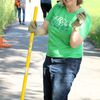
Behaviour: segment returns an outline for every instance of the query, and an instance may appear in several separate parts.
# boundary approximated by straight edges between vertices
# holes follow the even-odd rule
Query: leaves
[[[11,22],[14,18],[15,14],[14,5],[14,0],[0,0],[0,33],[4,30],[9,23],[11,23]]]

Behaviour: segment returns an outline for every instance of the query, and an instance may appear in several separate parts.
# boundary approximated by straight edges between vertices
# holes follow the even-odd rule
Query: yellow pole
[[[27,80],[28,74],[30,63],[31,54],[32,50],[32,47],[34,39],[34,33],[30,33],[29,45],[28,52],[26,60],[26,67],[24,76],[22,90],[20,100],[24,100],[26,88]],[[34,12],[33,18],[33,22],[36,23],[37,14],[38,10],[38,7],[35,7]]]

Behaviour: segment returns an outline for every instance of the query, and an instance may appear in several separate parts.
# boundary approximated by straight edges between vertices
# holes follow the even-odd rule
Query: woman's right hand
[[[36,36],[37,32],[37,29],[36,24],[32,21],[31,20],[29,27],[28,26],[28,31],[35,34]]]
[[[42,26],[41,27],[37,27],[35,23],[34,22],[30,22],[30,24],[28,28],[28,31],[34,33],[36,35],[43,35],[47,34],[48,26],[48,22],[46,21],[44,21]]]

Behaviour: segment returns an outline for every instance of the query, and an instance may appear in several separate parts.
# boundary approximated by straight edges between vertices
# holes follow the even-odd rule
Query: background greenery
[[[14,0],[0,0],[0,34],[3,34],[3,30],[7,27],[5,26],[9,26],[7,25],[10,24],[15,18],[15,13],[14,4]]]
[[[83,7],[84,5],[84,7],[89,13],[92,18],[92,25],[90,33],[89,38],[96,46],[97,47],[99,47],[100,49],[100,15],[99,11],[100,13],[100,8],[99,3],[100,5],[100,0],[84,0]]]

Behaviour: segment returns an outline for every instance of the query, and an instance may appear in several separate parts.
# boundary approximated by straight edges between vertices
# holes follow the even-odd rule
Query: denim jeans
[[[72,84],[72,83],[78,72],[80,68],[81,58],[53,58],[46,56],[45,63],[44,61],[43,68],[43,77],[44,93],[44,100],[68,100],[68,95],[70,91]]]
[[[25,22],[25,8],[17,8],[18,12],[18,17],[20,24],[21,22],[21,11],[22,9],[23,17],[23,22]]]

